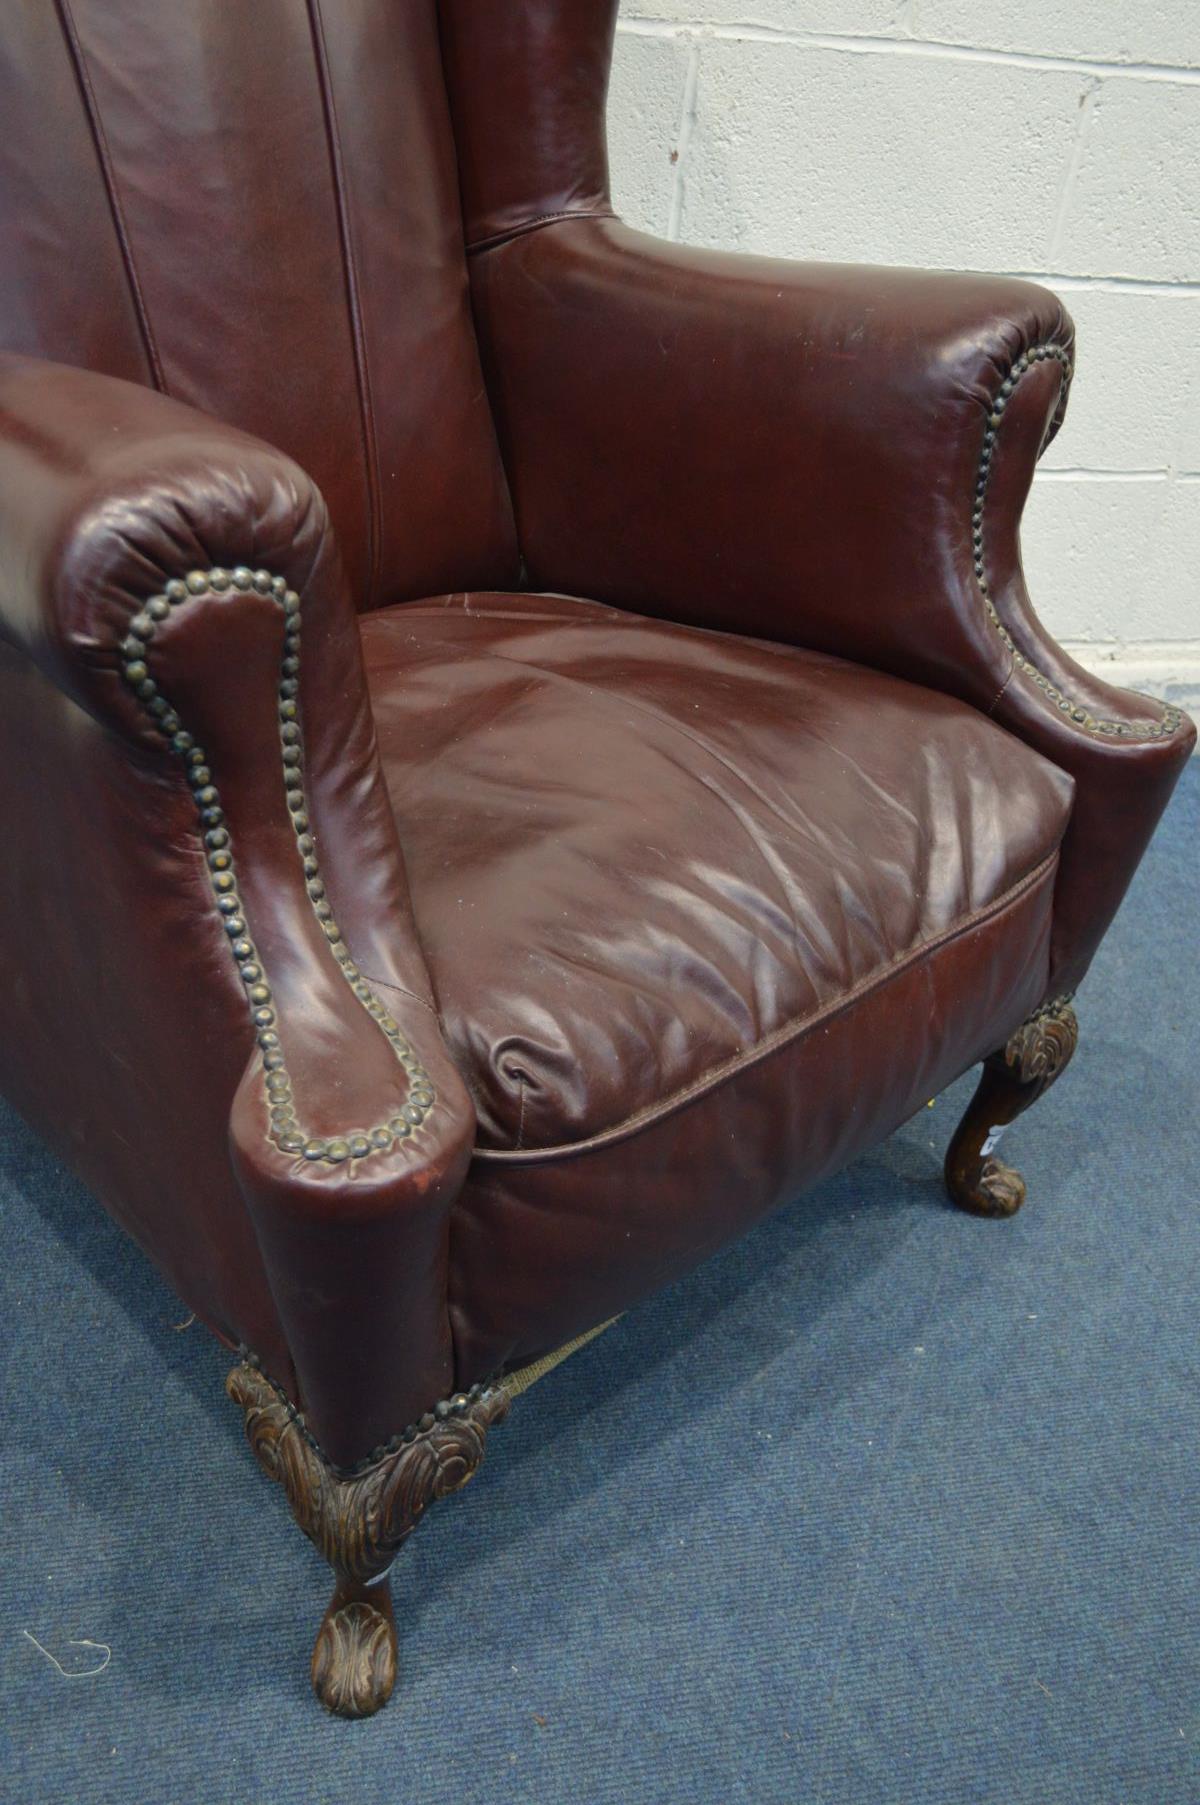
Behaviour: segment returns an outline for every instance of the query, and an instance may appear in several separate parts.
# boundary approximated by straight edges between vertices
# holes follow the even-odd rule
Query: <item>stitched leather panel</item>
[[[458,582],[511,582],[518,562],[511,515],[470,317],[456,170],[433,0],[382,6],[371,0],[176,0],[11,0],[0,22],[0,346],[149,382],[270,442],[305,467],[327,499],[359,606]]]

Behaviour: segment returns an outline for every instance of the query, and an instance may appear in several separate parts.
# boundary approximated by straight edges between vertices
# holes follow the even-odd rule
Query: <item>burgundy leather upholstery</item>
[[[473,1141],[474,1115],[439,1033],[376,746],[351,599],[321,499],[306,476],[278,452],[150,390],[60,366],[0,356],[0,730],[9,777],[3,790],[8,857],[0,862],[0,975],[14,1005],[0,1039],[0,1083],[170,1274],[189,1305],[229,1340],[254,1346],[282,1379],[298,1368],[305,1398],[324,1401],[330,1442],[351,1459],[454,1382],[445,1304],[446,1214]],[[211,891],[197,814],[181,765],[130,693],[119,652],[135,608],[184,571],[249,564],[294,584],[304,623],[300,684],[307,797],[323,878],[347,943],[432,1072],[439,1104],[422,1133],[354,1167],[298,1164],[266,1141],[263,1073],[241,983]],[[337,968],[310,902],[286,811],[274,695],[281,631],[274,601],[235,586],[174,609],[153,637],[154,674],[212,764],[250,926],[268,976],[301,1119],[314,1136],[372,1124],[405,1107],[409,1083]]]
[[[148,383],[264,438],[300,462],[327,501],[359,608],[461,582],[515,581],[518,565],[511,513],[471,323],[459,211],[457,167],[442,75],[435,0],[256,0],[246,6],[223,0],[10,0],[0,37],[0,346]]]
[[[725,258],[644,239],[611,218],[602,126],[613,0],[254,0],[17,0],[0,18],[0,984],[0,1086],[82,1174],[220,1336],[253,1346],[337,1461],[349,1464],[449,1391],[608,1316],[879,1136],[1086,969],[1193,741],[1190,722],[1073,667],[1035,620],[1021,579],[1017,524],[1039,450],[1063,412],[1072,328],[1054,297],[1026,283]]]
[[[1074,787],[1067,776],[965,705],[824,656],[653,621],[561,596],[456,595],[376,613],[362,623],[366,666],[388,787],[404,836],[415,918],[450,1049],[474,1097],[478,1156],[450,1220],[455,1346],[472,1374],[545,1351],[685,1269],[696,1254],[880,1137],[954,1074],[999,1042],[1045,992],[1053,881]],[[895,1052],[915,1009],[922,1022],[920,1055],[899,1079]],[[854,1055],[825,1062],[849,1008],[856,1020]],[[967,947],[973,979],[964,995],[953,980]]]
[[[1072,773],[1079,787],[1078,813],[1065,849],[1052,983],[1076,985],[1108,925],[1194,740],[1180,714],[1093,678],[1051,642],[1030,607],[1021,572],[1017,529],[1037,457],[1062,416],[1073,333],[1056,299],[1026,282],[910,271],[791,265],[661,245],[609,219],[560,222],[485,250],[475,261],[475,293],[530,581],[684,619],[818,647],[956,694],[1005,724]],[[586,406],[592,429],[585,449],[573,441],[570,424]]]
[[[405,844],[416,926],[449,1044],[475,1099],[479,1148],[542,1150],[615,1135],[713,1082],[715,1076],[978,917],[1055,855],[1070,812],[1073,784],[1063,773],[964,705],[822,655],[651,621],[584,601],[550,596],[466,594],[378,612],[363,624],[365,661],[386,781]]]

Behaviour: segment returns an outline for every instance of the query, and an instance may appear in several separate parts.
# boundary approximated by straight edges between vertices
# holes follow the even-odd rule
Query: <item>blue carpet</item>
[[[1197,1485],[1200,1132],[1196,1076],[1200,767],[1195,761],[1079,1001],[1084,1036],[1073,1069],[1011,1136],[1032,1197],[1011,1224],[974,1222],[943,1205],[938,1163],[969,1079],[866,1158],[618,1326],[518,1403],[473,1486],[431,1514],[396,1569],[403,1673],[396,1702],[380,1719],[347,1725],[320,1714],[307,1689],[307,1652],[328,1590],[322,1567],[252,1463],[221,1387],[226,1359],[101,1213],[10,1113],[0,1111],[0,1321],[4,1326],[0,1659],[0,1794],[6,1802],[151,1801],[636,1805],[649,1801],[838,1805],[1194,1805],[1200,1797],[1200,1496]]]

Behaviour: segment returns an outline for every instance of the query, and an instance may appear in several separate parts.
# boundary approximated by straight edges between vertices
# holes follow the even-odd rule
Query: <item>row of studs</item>
[[[280,1151],[309,1161],[337,1165],[389,1149],[422,1126],[436,1099],[430,1077],[383,1003],[375,996],[352,959],[333,916],[319,868],[304,789],[302,736],[299,717],[300,599],[281,577],[243,567],[229,571],[218,567],[169,581],[130,621],[120,648],[125,680],[172,749],[184,763],[203,832],[207,867],[216,903],[246,995],[262,1058],[273,1140]],[[272,599],[285,616],[278,713],[286,803],[304,873],[309,900],[347,984],[387,1038],[408,1075],[408,1099],[385,1123],[327,1138],[307,1136],[300,1127],[279,1034],[272,992],[247,923],[237,884],[231,836],[204,749],[196,743],[153,678],[147,661],[157,628],[181,603],[210,594],[220,597],[253,591]]]
[[[1159,723],[1135,723],[1096,717],[1082,705],[1065,695],[1056,684],[1020,651],[1000,618],[990,591],[985,564],[983,527],[987,489],[998,432],[1012,392],[1020,378],[1037,363],[1055,359],[1061,366],[1063,384],[1069,382],[1073,371],[1068,352],[1056,344],[1036,346],[1018,357],[1000,387],[987,420],[975,490],[972,523],[973,568],[991,621],[1011,654],[1017,667],[1030,677],[1063,714],[1089,732],[1107,736],[1147,739],[1167,737],[1179,728],[1182,718],[1179,709],[1165,707]]]
[[[438,1401],[430,1410],[350,1467],[341,1467],[331,1461],[282,1387],[263,1367],[257,1355],[243,1346],[237,1350],[241,1359],[259,1373],[276,1394],[295,1428],[315,1454],[339,1479],[353,1479],[362,1475],[440,1425],[466,1412],[472,1404],[491,1392],[495,1386],[494,1377],[472,1385],[469,1390]]]

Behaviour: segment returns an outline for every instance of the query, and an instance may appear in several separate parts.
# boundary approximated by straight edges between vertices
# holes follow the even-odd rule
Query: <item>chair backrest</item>
[[[0,12],[0,346],[153,385],[268,440],[302,463],[326,495],[361,607],[448,589],[512,583],[519,567],[511,509],[471,321],[456,155],[444,81],[436,0],[5,0]]]

